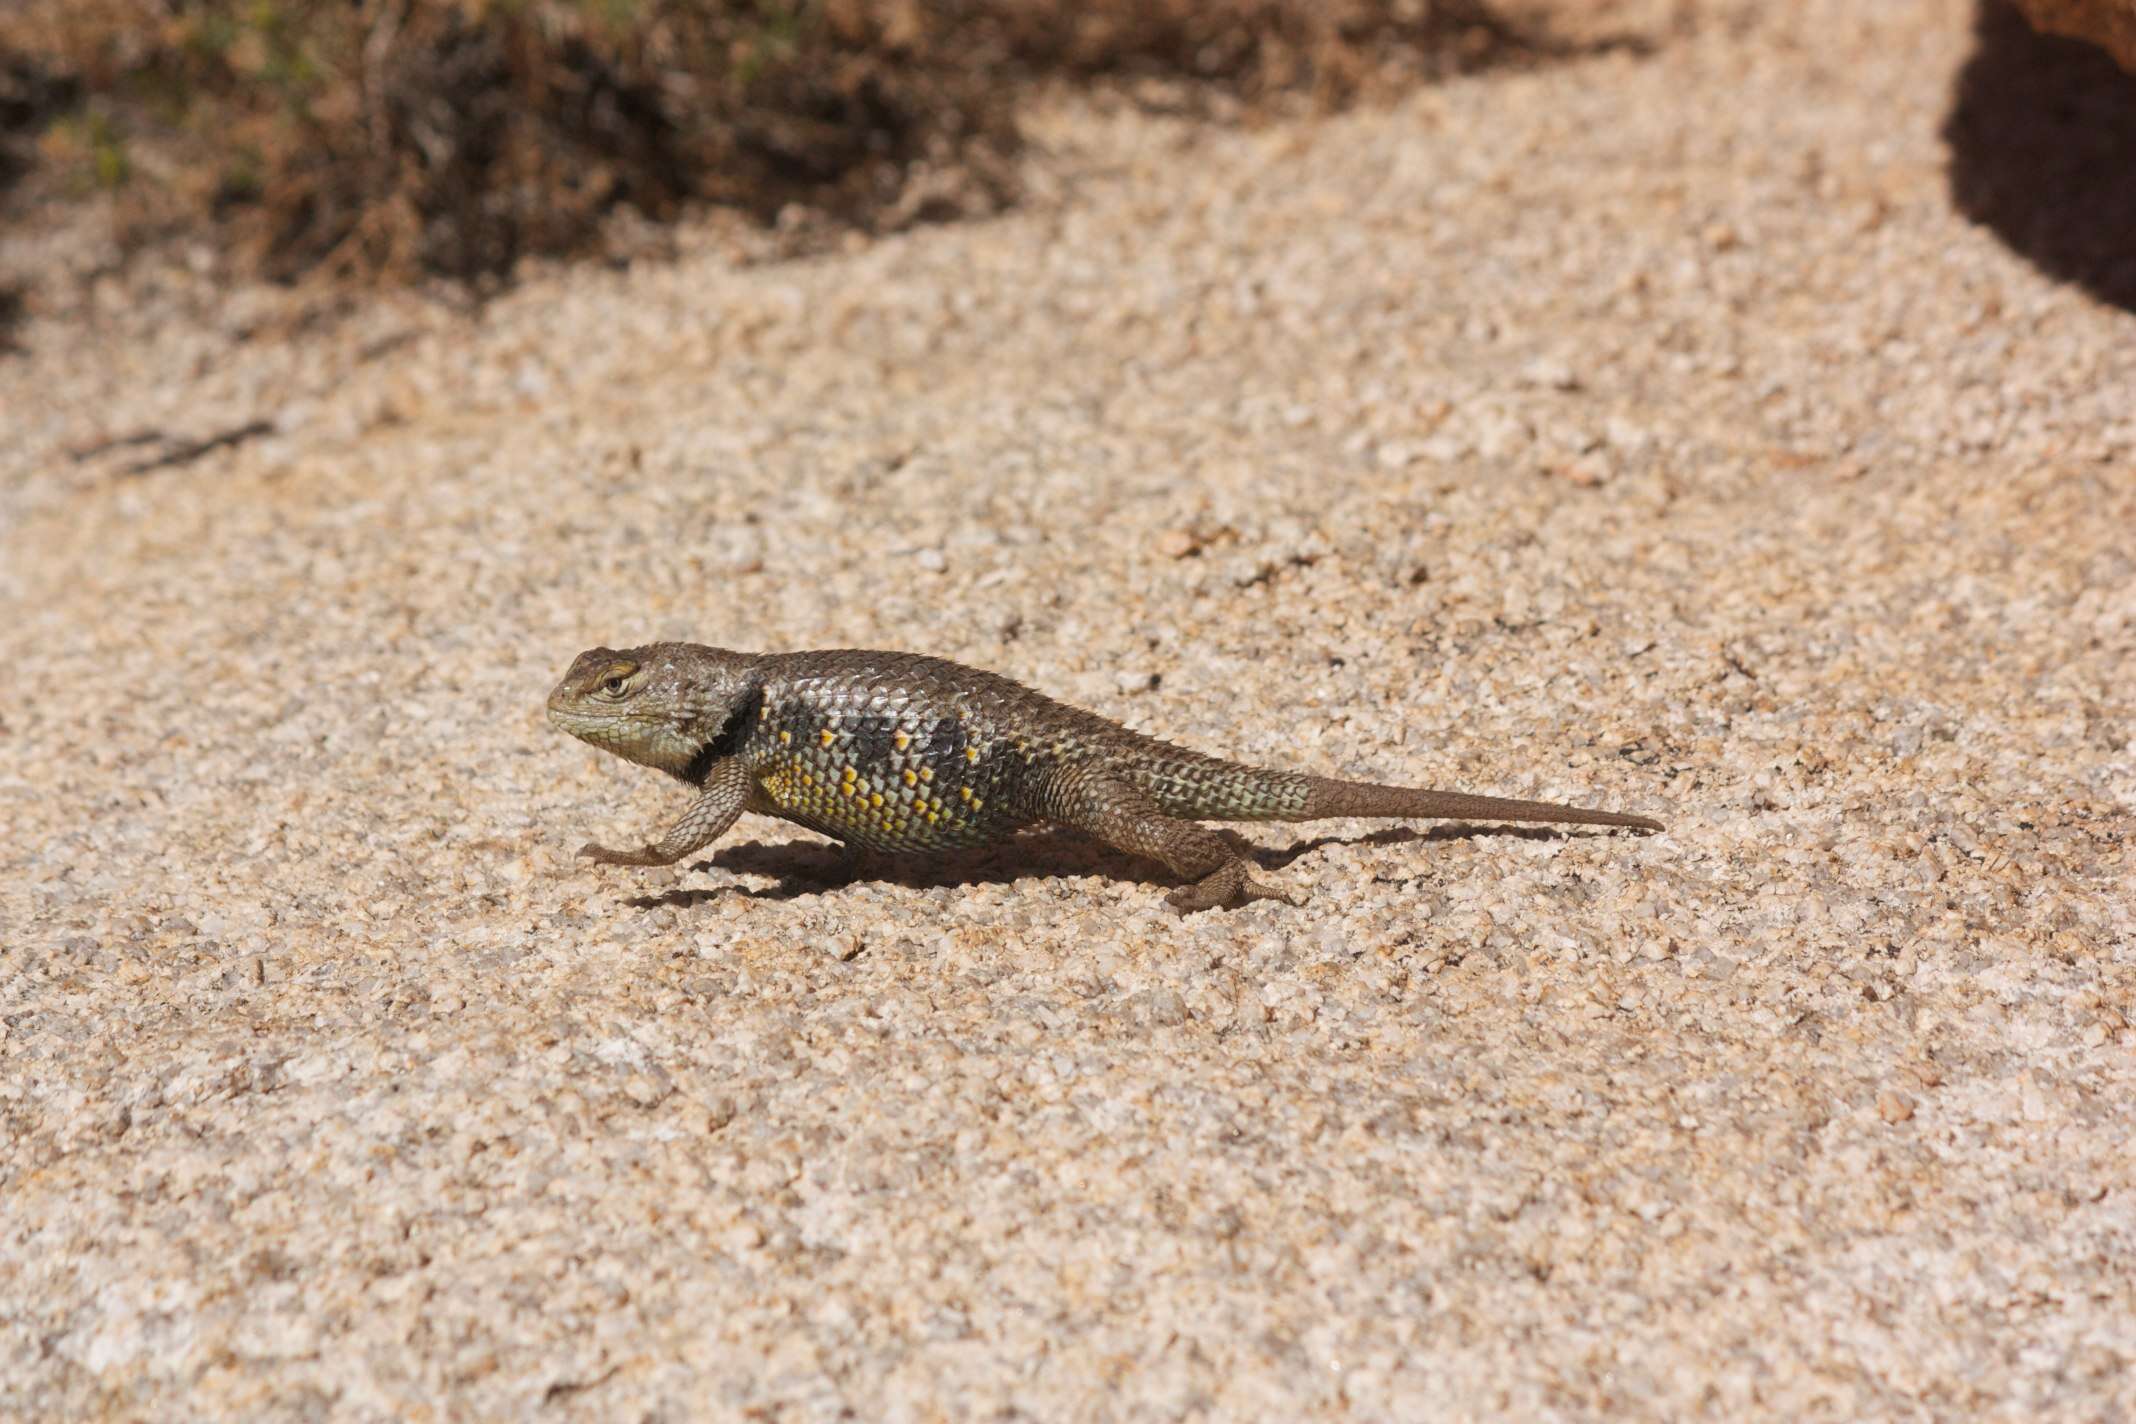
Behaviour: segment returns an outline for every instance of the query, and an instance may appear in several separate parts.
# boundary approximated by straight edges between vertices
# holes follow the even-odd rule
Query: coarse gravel
[[[1966,4],[1655,6],[1647,44],[1458,81],[1341,117],[1215,128],[1098,100],[1059,98],[1035,113],[1030,203],[1000,220],[909,232],[800,262],[750,262],[708,221],[667,262],[541,269],[479,312],[389,294],[307,325],[290,297],[178,268],[100,278],[82,306],[26,323],[0,374],[0,1416],[17,1418],[1150,1419],[1723,1417],[2109,1419],[2136,1412],[2136,406],[2136,314],[2038,269],[1954,208],[1945,120],[1977,40]],[[1056,835],[839,882],[822,841],[751,817],[702,865],[642,873],[573,863],[580,842],[642,838],[685,793],[546,728],[541,698],[577,650],[668,636],[749,648],[885,645],[951,655],[1196,746],[1286,767],[1613,807],[1663,818],[1665,835],[1349,823],[1248,829],[1274,880],[1310,900],[1177,920],[1153,869]],[[141,431],[193,438],[267,425],[178,463]]]

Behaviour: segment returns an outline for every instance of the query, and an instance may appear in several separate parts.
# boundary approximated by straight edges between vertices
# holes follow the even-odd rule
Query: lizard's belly
[[[810,829],[877,851],[916,852],[982,846],[996,841],[1028,819],[1011,808],[991,780],[944,773],[929,765],[901,761],[857,763],[828,755],[782,756],[758,777],[764,799],[778,815]]]
[[[788,820],[859,846],[883,851],[926,851],[979,846],[995,842],[1031,819],[1027,804],[1035,750],[1028,738],[1003,729],[960,703],[873,688],[830,686],[778,690],[766,696],[743,752],[755,767],[762,799]]]

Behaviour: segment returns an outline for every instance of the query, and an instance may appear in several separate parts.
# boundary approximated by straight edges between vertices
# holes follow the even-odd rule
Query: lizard
[[[580,857],[620,866],[668,866],[721,838],[745,811],[780,817],[843,842],[849,859],[863,851],[924,852],[989,845],[1034,822],[1064,824],[1129,854],[1157,860],[1185,882],[1166,898],[1182,914],[1269,898],[1301,902],[1257,880],[1231,842],[1199,821],[1299,821],[1341,817],[1452,818],[1664,829],[1648,817],[1532,801],[1362,782],[1250,766],[1182,748],[1061,702],[998,674],[921,654],[847,649],[754,654],[678,641],[618,650],[599,646],[578,655],[546,701],[552,725],[602,750],[666,773],[696,790],[696,800],[658,840],[632,850],[587,843]]]

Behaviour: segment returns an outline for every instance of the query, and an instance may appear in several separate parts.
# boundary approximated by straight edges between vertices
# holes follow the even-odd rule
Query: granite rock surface
[[[1371,112],[1230,129],[1066,99],[1037,116],[1031,204],[999,221],[913,232],[801,263],[746,263],[710,224],[662,264],[541,270],[479,313],[409,296],[303,324],[289,298],[175,270],[102,278],[82,306],[31,320],[0,370],[0,1413],[25,1418],[1047,1419],[1356,1417],[2111,1418],[2136,1410],[2136,540],[2136,315],[2032,267],[1951,207],[1940,123],[1973,40],[1964,5],[1661,6],[1645,45],[1456,82]],[[581,866],[571,849],[662,825],[684,793],[547,729],[542,695],[578,649],[670,636],[743,647],[908,646],[987,666],[1176,740],[1269,764],[1654,813],[1664,836],[1353,823],[1251,829],[1270,876],[1310,901],[1175,920],[1149,868],[1053,835],[841,882],[815,837],[751,817],[703,864],[649,874]]]

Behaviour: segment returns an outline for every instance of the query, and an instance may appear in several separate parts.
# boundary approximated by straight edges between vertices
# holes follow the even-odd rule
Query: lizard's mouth
[[[591,706],[581,697],[573,679],[568,677],[552,689],[545,702],[546,718],[552,726],[582,737],[588,735],[588,729],[611,725],[617,720],[612,707]]]
[[[617,747],[626,737],[619,719],[589,715],[559,698],[552,698],[546,709],[546,717],[550,725],[579,739],[607,748]]]

